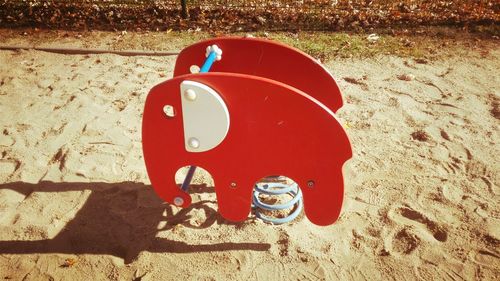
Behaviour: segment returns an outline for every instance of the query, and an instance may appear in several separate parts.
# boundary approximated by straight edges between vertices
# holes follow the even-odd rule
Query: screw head
[[[175,117],[175,110],[173,106],[169,105],[165,105],[163,108],[163,110],[166,116],[171,118],[174,117]]]
[[[187,89],[184,94],[186,99],[190,101],[194,101],[197,97],[197,95],[195,91],[191,89]]]
[[[188,139],[188,144],[190,147],[195,149],[199,148],[200,144],[199,140],[196,138],[193,137]]]
[[[236,188],[237,184],[234,182],[233,182],[230,184],[231,188]]]
[[[200,67],[196,65],[191,65],[190,68],[190,73],[194,74],[195,73],[199,73],[200,71]]]
[[[307,186],[311,188],[314,187],[315,183],[313,180],[309,180],[307,183]]]
[[[175,197],[174,200],[174,204],[177,206],[182,206],[184,202],[184,200],[180,197]]]

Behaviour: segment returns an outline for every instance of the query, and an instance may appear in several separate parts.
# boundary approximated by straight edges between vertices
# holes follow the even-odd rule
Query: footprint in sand
[[[9,130],[6,129],[5,128],[0,136],[0,146],[8,147],[13,145],[14,143],[15,145],[15,140],[10,134]]]
[[[497,267],[499,262],[500,262],[500,256],[497,254],[487,250],[479,250],[479,251],[472,253],[472,257],[475,262],[481,265],[489,267],[495,268]]]
[[[289,235],[285,232],[286,231],[280,230],[279,239],[277,243],[279,248],[279,255],[283,257],[288,256],[289,252]]]
[[[254,270],[254,275],[249,279],[254,280],[260,281],[271,280],[285,280],[285,276],[287,276],[284,266],[282,263],[275,263],[263,262],[257,266]]]
[[[21,165],[21,162],[15,159],[1,159],[0,162],[0,181],[4,182],[5,181],[9,178],[18,170]]]
[[[490,112],[492,117],[497,118],[495,119],[500,120],[500,99],[498,99],[495,95],[491,94],[488,96],[491,103],[491,107]]]
[[[448,234],[445,228],[440,225],[421,213],[407,206],[403,206],[395,209],[390,212],[389,215],[392,220],[398,223],[405,225],[412,225],[418,229],[428,233],[436,240],[440,242],[444,242],[448,239]]]
[[[457,203],[461,202],[464,194],[462,188],[452,184],[444,184],[441,191],[443,196],[448,200],[452,202]]]
[[[256,267],[256,266],[255,262],[259,260],[255,258],[255,254],[250,251],[241,251],[233,253],[235,258],[238,266],[237,267],[238,271],[242,273],[243,274],[242,279],[250,279],[252,273],[254,268]]]
[[[127,102],[121,99],[116,99],[118,100],[114,100],[112,103],[115,109],[120,112],[124,110],[127,106]]]
[[[346,102],[347,104],[358,105],[361,103],[361,100],[357,98],[354,96],[350,95],[346,95]]]
[[[322,261],[315,258],[309,258],[306,260],[302,260],[298,263],[294,263],[286,265],[288,274],[286,277],[289,280],[334,280],[327,268],[323,264],[327,264],[327,261]]]
[[[388,105],[395,108],[400,107],[400,103],[398,99],[394,97],[390,97],[388,103]]]
[[[483,163],[479,161],[475,160],[470,160],[472,161],[468,161],[465,168],[468,175],[473,178],[478,177],[480,177],[479,178],[488,176],[488,171],[487,166]]]
[[[440,130],[440,134],[442,138],[448,141],[451,141],[451,139],[449,135],[446,131],[447,130],[441,129]]]
[[[472,156],[468,150],[468,160],[465,164],[465,170],[467,175],[469,179],[473,181],[477,179],[481,181],[486,185],[487,189],[491,194],[495,195],[499,193],[498,186],[492,183],[491,177],[494,176],[494,172],[491,171],[486,164],[478,160],[472,159]]]
[[[405,228],[399,231],[393,236],[391,245],[392,251],[403,254],[409,254],[415,250],[418,246],[420,243],[420,239],[414,234],[407,229]]]

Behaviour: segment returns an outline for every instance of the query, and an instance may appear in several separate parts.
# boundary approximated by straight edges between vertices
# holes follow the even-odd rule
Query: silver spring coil
[[[255,185],[252,199],[255,210],[255,215],[263,221],[274,224],[280,224],[287,223],[295,219],[301,212],[303,208],[302,193],[300,189],[296,183],[289,185],[283,183],[273,182],[260,182]],[[272,205],[262,202],[258,195],[265,194],[275,196],[287,194],[293,197],[291,200],[285,203]],[[276,218],[264,215],[260,210],[265,210],[272,211],[289,209],[289,208],[295,207],[294,212],[283,218]]]

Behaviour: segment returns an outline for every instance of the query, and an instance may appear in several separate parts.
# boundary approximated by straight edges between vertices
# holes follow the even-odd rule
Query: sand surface
[[[231,224],[218,216],[214,189],[207,174],[197,174],[192,190],[196,203],[190,208],[181,210],[164,203],[158,198],[149,184],[141,149],[141,114],[148,89],[172,75],[175,57],[122,57],[114,55],[63,55],[32,51],[0,51],[0,278],[8,280],[420,280],[500,280],[499,138],[500,112],[500,51],[494,47],[488,54],[472,51],[466,55],[450,56],[423,64],[412,59],[379,55],[370,59],[333,60],[325,64],[337,79],[347,104],[337,113],[351,139],[354,155],[345,168],[346,193],[342,216],[336,224],[326,227],[314,226],[305,217],[289,225],[271,226],[252,218],[242,224]],[[69,38],[64,45],[79,46],[78,39]],[[8,43],[23,43],[23,38]]]

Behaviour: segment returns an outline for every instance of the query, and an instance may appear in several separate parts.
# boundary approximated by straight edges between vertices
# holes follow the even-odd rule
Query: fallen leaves
[[[419,141],[424,142],[428,141],[430,138],[428,134],[425,131],[420,130],[413,132],[411,135],[411,137],[415,140]]]
[[[450,73],[453,69],[449,67],[448,67],[445,72],[442,73],[437,75],[439,77],[443,78]]]
[[[495,96],[495,95],[492,94],[488,96],[491,101],[491,103],[492,103],[490,112],[493,117],[499,120],[500,120],[500,99]]]
[[[418,64],[428,64],[428,60],[426,59],[421,58],[417,58],[413,60]]]
[[[368,90],[368,85],[364,82],[362,81],[367,79],[367,77],[366,76],[361,79],[358,79],[350,77],[345,77],[343,78],[346,82],[357,85],[360,85],[363,90]]]
[[[397,78],[400,80],[407,81],[411,81],[415,79],[415,76],[412,74],[402,74],[397,76]]]
[[[282,29],[293,30],[303,29],[314,30],[364,30],[381,27],[435,25],[465,25],[477,23],[486,24],[494,24],[500,21],[497,1],[491,0],[480,1],[472,0],[425,0],[421,1],[405,0],[377,1],[320,0],[294,1],[277,0],[271,1],[266,0],[204,1],[188,1],[189,18],[185,20],[181,18],[181,9],[179,1],[175,0],[154,1],[150,0],[120,1],[116,0],[96,1],[0,0],[0,26],[11,27],[34,26],[50,28],[79,29],[136,30],[202,29],[234,31],[265,29],[270,30]],[[413,42],[406,42],[410,47]]]
[[[60,267],[62,267],[66,268],[74,266],[77,262],[77,260],[73,258],[67,258]]]
[[[447,132],[441,129],[440,133],[443,139],[450,141],[450,138]]]

